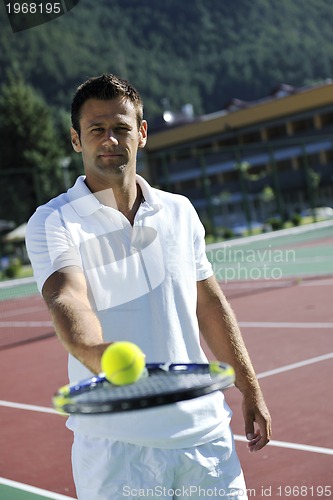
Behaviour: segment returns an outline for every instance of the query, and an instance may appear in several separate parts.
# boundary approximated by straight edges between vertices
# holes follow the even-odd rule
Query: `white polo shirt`
[[[207,278],[213,274],[205,252],[204,229],[193,207],[187,198],[152,188],[142,177],[136,176],[144,198],[136,215],[133,227],[121,212],[100,203],[84,183],[85,177],[81,176],[67,192],[38,208],[28,223],[26,243],[40,292],[46,280],[54,272],[69,266],[79,266],[86,276],[90,302],[102,326],[105,341],[127,340],[135,343],[146,353],[146,362],[207,362],[206,357],[200,345],[196,308],[197,301],[196,282]],[[104,416],[71,416],[66,425],[75,432],[154,447],[179,448],[198,445],[221,436],[230,421],[231,413],[221,392],[160,408]],[[69,354],[69,380],[73,382],[90,376],[91,372]]]

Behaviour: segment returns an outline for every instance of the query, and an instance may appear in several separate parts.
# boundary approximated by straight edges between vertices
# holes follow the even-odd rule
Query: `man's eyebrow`
[[[88,122],[86,126],[87,128],[98,127],[102,127],[107,126],[107,123],[103,121],[91,121],[93,122]],[[130,127],[131,125],[129,122],[124,119],[120,118],[115,120],[113,126],[125,126]]]
[[[91,122],[87,124],[87,128],[95,127],[99,127],[104,125],[104,123],[99,121],[100,122],[93,121],[95,122]]]

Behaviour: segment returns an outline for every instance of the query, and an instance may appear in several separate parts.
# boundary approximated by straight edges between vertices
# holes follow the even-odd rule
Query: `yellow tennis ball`
[[[140,378],[144,371],[145,367],[145,355],[138,346],[131,342],[125,341],[119,341],[111,344],[104,352],[101,359],[101,367],[108,381],[115,385],[124,385],[134,383]]]

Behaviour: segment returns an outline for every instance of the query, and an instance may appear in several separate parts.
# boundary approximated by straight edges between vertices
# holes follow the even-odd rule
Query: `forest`
[[[76,7],[61,17],[37,27],[13,33],[3,4],[0,5],[0,134],[1,138],[0,159],[0,219],[9,218],[17,223],[25,222],[37,205],[64,189],[64,162],[70,161],[71,174],[77,173],[79,159],[73,156],[68,138],[69,110],[72,95],[78,85],[88,77],[109,71],[129,80],[141,92],[145,105],[145,117],[149,120],[151,131],[166,108],[177,112],[184,104],[191,103],[195,116],[223,109],[232,99],[255,100],[268,96],[281,82],[301,88],[333,76],[333,2],[329,0],[212,0],[89,0],[80,0]]]
[[[233,98],[252,100],[266,96],[281,82],[299,87],[333,76],[333,2],[328,0],[163,0],[81,0],[76,7],[64,16],[33,29],[12,33],[3,4],[0,11],[0,83],[4,82],[8,69],[14,69],[45,98],[48,104],[68,109],[73,89],[87,77],[105,72],[112,72],[130,80],[144,96],[148,118],[152,119],[160,114],[166,99],[171,108],[176,110],[186,103],[192,103],[196,115],[220,110]]]

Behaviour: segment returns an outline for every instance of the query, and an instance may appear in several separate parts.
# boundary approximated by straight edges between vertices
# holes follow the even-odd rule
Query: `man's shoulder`
[[[73,186],[66,192],[61,193],[40,206],[38,206],[36,210],[29,219],[28,224],[29,224],[37,219],[39,220],[42,218],[48,217],[49,215],[58,211],[65,205],[70,204],[70,200],[75,198],[75,196],[80,196],[80,186],[83,182],[80,177],[79,177]]]
[[[157,197],[159,198],[162,204],[179,205],[183,206],[192,207],[192,205],[189,199],[185,196],[180,194],[164,191],[158,188],[153,188]]]
[[[147,202],[152,205],[160,205],[165,207],[170,206],[185,206],[192,207],[190,200],[183,195],[169,192],[161,189],[157,187],[150,185],[146,179],[138,175],[137,176],[137,181],[139,185],[140,185]]]
[[[69,202],[68,201],[67,193],[62,193],[43,204],[37,207],[36,211],[33,213],[28,222],[28,225],[33,221],[38,218],[47,216],[58,210],[65,204]]]

